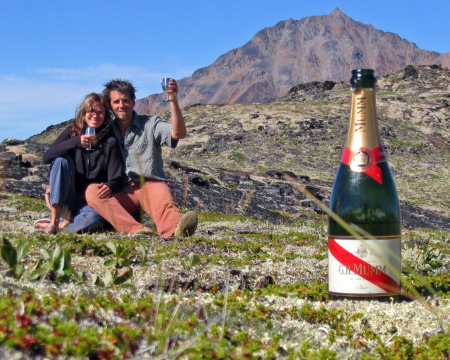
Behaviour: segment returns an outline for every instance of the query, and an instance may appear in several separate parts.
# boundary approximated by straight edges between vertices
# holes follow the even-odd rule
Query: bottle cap
[[[352,91],[357,90],[355,89],[359,87],[366,88],[370,88],[375,89],[375,85],[377,81],[376,77],[374,75],[374,70],[372,69],[354,69],[356,70],[352,70],[352,76],[350,80],[350,83]]]

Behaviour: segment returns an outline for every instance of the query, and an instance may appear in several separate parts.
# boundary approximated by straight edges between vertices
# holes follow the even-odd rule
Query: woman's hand
[[[96,137],[96,135],[92,134],[90,135],[81,135],[81,146],[84,148],[88,148],[90,143],[93,142]]]
[[[102,184],[98,184],[98,189],[99,189],[97,193],[98,198],[103,199],[105,199],[111,197],[111,190],[109,186],[105,184],[101,183]]]

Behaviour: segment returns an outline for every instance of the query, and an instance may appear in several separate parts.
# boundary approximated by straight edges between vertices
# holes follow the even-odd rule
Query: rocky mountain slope
[[[450,356],[449,328],[450,320],[450,239],[448,160],[450,107],[450,71],[436,66],[409,67],[379,78],[378,106],[381,131],[400,196],[403,217],[402,248],[402,295],[399,302],[338,299],[330,298],[328,293],[327,226],[326,217],[294,184],[299,183],[327,203],[345,139],[349,114],[349,89],[345,83],[314,82],[293,86],[286,96],[268,104],[191,106],[183,110],[189,129],[189,135],[176,150],[165,149],[166,167],[179,207],[199,208],[199,226],[194,237],[175,240],[105,231],[93,234],[66,234],[47,235],[33,228],[33,221],[49,215],[43,201],[15,195],[20,194],[41,199],[49,167],[42,164],[42,154],[68,123],[56,125],[25,141],[8,140],[0,144],[0,164],[3,177],[0,195],[0,233],[2,237],[0,268],[0,359],[170,359],[174,358],[347,359],[396,359],[400,354],[414,354],[415,358],[445,359]],[[13,262],[23,254],[18,267]],[[119,246],[125,250],[118,255]]]
[[[229,214],[243,214],[274,223],[290,223],[307,218],[314,218],[320,211],[314,203],[299,191],[294,184],[285,178],[286,173],[322,200],[327,202],[346,138],[349,114],[349,92],[347,84],[328,81],[296,85],[282,98],[266,104],[200,105],[183,109],[189,132],[187,139],[181,141],[177,149],[165,149],[166,168],[178,205],[193,208],[199,204],[199,211],[213,211]],[[404,226],[410,228],[427,227],[450,231],[449,188],[450,102],[450,70],[436,66],[409,66],[399,71],[378,78],[378,112],[381,132],[401,201]],[[42,165],[42,154],[67,124],[63,123],[52,127],[24,142],[9,140],[0,144],[4,190],[41,199],[49,166]]]
[[[259,103],[271,101],[285,95],[290,88],[296,84],[314,81],[338,81],[348,80],[350,71],[355,68],[373,68],[380,75],[399,70],[410,64],[417,65],[439,64],[449,68],[450,60],[450,53],[443,54],[419,49],[415,44],[401,38],[396,34],[375,29],[372,25],[355,21],[336,8],[328,15],[307,17],[300,20],[291,20],[281,21],[274,26],[266,28],[257,33],[248,43],[221,56],[210,66],[199,69],[190,77],[179,80],[181,103],[183,107],[197,103],[208,104]],[[136,110],[142,114],[157,113],[165,110],[167,105],[162,102],[163,94],[154,94],[137,101]]]

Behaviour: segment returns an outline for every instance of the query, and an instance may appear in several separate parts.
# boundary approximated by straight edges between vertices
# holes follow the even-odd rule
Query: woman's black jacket
[[[108,133],[99,143],[96,147],[89,151],[81,147],[81,136],[70,137],[70,133],[69,128],[66,128],[45,153],[42,161],[46,164],[51,163],[54,159],[61,156],[68,155],[73,159],[76,168],[75,179],[75,185],[77,193],[84,194],[88,185],[92,183],[102,183],[107,184],[110,188],[112,193],[118,192],[123,186],[126,180],[123,170],[123,162],[121,152],[117,140],[112,133]]]

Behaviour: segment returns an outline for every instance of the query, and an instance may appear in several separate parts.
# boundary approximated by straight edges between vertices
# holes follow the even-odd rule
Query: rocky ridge
[[[261,103],[272,101],[286,94],[290,88],[300,83],[330,80],[337,82],[348,80],[351,69],[360,68],[373,68],[379,76],[405,68],[408,64],[418,65],[439,64],[447,68],[450,64],[450,55],[419,49],[415,44],[392,33],[376,29],[371,25],[355,21],[337,8],[327,15],[306,17],[300,20],[291,19],[280,22],[257,33],[248,43],[221,56],[211,65],[195,71],[191,77],[180,79],[179,84],[181,91],[179,96],[180,102],[183,107],[198,103],[208,104]],[[164,94],[154,94],[138,100],[136,110],[142,114],[150,114],[164,111],[168,108],[162,101]]]
[[[295,182],[302,184],[319,199],[327,203],[345,139],[349,114],[348,87],[345,83],[327,81],[296,85],[290,89],[286,96],[267,104],[203,105],[183,109],[189,132],[188,138],[182,141],[176,150],[165,149],[166,169],[178,205],[193,208],[200,204],[199,210],[248,215],[260,220],[267,220],[274,223],[292,222],[317,216],[319,208],[296,188]],[[408,66],[403,70],[380,77],[378,84],[378,107],[381,132],[401,201],[404,226],[408,228],[426,227],[450,231],[448,203],[448,148],[450,144],[449,122],[450,118],[450,70],[437,66]],[[42,156],[48,146],[68,123],[61,123],[25,141],[7,140],[0,144],[4,190],[41,199],[47,180],[48,166],[42,164]],[[287,180],[286,175],[294,180]]]

